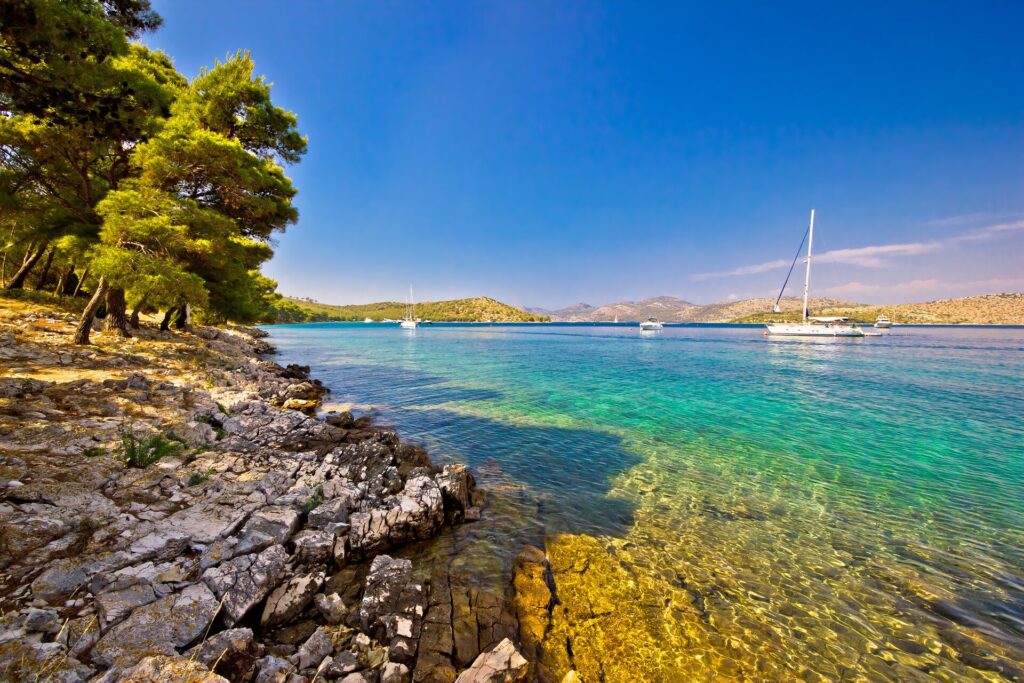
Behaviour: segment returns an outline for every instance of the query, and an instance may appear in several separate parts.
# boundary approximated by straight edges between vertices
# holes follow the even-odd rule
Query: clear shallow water
[[[396,424],[404,438],[424,444],[435,459],[468,462],[491,497],[483,522],[467,525],[420,550],[421,555],[471,571],[483,582],[505,587],[511,560],[525,542],[540,545],[557,534],[599,538],[620,566],[653,591],[685,606],[650,617],[661,635],[683,651],[675,666],[695,678],[717,679],[728,662],[732,677],[874,680],[1016,680],[1024,664],[1024,328],[897,328],[884,336],[857,340],[767,340],[758,327],[676,326],[648,338],[631,326],[430,326],[412,333],[393,326],[338,323],[269,327],[282,361],[306,364],[333,390],[332,401],[377,410],[379,422]]]

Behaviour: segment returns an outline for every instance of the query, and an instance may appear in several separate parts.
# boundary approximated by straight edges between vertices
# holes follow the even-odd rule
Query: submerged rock
[[[533,546],[527,546],[515,559],[513,569],[514,604],[519,625],[519,633],[522,644],[523,651],[531,661],[536,661],[540,658],[542,641],[550,625],[553,597],[550,587],[550,567],[543,551]]]

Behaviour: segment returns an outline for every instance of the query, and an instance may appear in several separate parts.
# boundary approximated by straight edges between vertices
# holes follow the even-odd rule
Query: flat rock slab
[[[184,509],[167,518],[164,523],[167,528],[188,536],[196,543],[208,544],[237,530],[246,519],[251,509],[240,508],[235,505],[207,504]]]
[[[92,652],[93,661],[104,666],[129,666],[135,664],[148,655],[177,655],[177,649],[185,646],[203,635],[217,613],[218,600],[204,584],[193,584],[181,591],[135,609],[126,620],[118,624],[100,638]]]

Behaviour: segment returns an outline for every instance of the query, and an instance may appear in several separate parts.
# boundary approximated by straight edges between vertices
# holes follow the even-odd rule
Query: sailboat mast
[[[812,208],[810,218],[808,247],[806,263],[805,280],[803,303],[802,321],[806,323],[808,318],[809,290],[813,237],[814,218],[815,212]]]

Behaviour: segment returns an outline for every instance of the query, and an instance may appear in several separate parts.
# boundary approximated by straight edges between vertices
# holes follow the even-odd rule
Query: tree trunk
[[[107,312],[106,325],[107,332],[114,332],[123,338],[129,337],[127,316],[126,309],[125,292],[122,288],[114,287],[109,287],[107,290],[105,300]]]
[[[172,318],[178,307],[171,307],[166,311],[162,320],[160,324],[160,331],[164,332],[169,331],[169,326]]]
[[[42,243],[38,248],[26,254],[26,258],[22,265],[6,286],[6,290],[14,290],[23,288],[26,278],[42,256],[46,249],[46,243]]]
[[[51,248],[49,252],[42,271],[39,276],[37,282],[36,289],[40,290],[45,286],[52,264],[56,250],[56,248]]]
[[[77,297],[88,275],[89,269],[90,268],[86,267],[81,277],[76,285],[74,290],[72,294],[73,297]]]
[[[177,315],[174,323],[176,328],[180,330],[185,330],[187,328],[189,317],[189,305],[186,303],[179,307]]]
[[[91,343],[89,337],[94,317],[105,297],[108,287],[106,280],[101,277],[97,285],[96,290],[83,312],[77,329],[74,336],[74,343],[80,345],[87,345]]]
[[[130,326],[134,329],[139,329],[140,325],[140,314],[146,302],[146,296],[144,295],[139,301],[132,311],[129,322]]]
[[[66,283],[68,272],[63,270],[58,276],[57,282],[54,289],[53,294],[58,297],[63,296],[63,291]]]
[[[59,274],[57,283],[54,290],[54,295],[60,297],[61,297],[68,293],[69,283],[69,279],[74,273],[75,264],[73,264]]]

